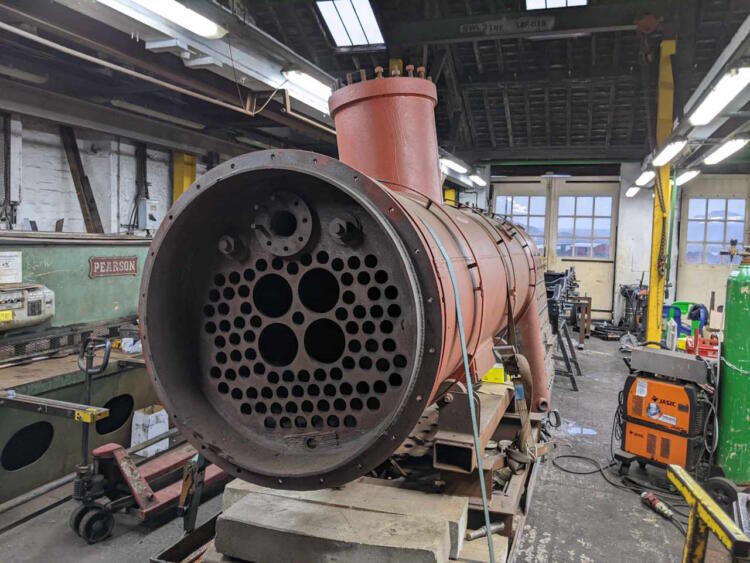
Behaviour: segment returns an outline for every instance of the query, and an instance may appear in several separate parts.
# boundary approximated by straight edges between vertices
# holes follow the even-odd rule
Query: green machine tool
[[[150,238],[122,235],[5,231],[0,233],[0,362],[14,361],[58,352],[63,349],[76,350],[82,336],[90,335],[114,337],[120,335],[120,327],[134,324],[137,318],[138,295],[142,268],[150,242]]]
[[[726,477],[738,485],[750,485],[750,252],[739,253],[736,249],[736,241],[731,241],[734,243],[727,254],[733,257],[737,255],[743,256],[738,268],[729,273],[726,296],[724,337],[721,358],[719,421],[718,463]]]

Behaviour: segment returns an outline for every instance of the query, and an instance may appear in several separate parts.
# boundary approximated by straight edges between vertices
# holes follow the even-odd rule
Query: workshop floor
[[[675,527],[643,506],[638,494],[617,489],[606,482],[599,473],[582,476],[565,473],[548,461],[541,468],[518,554],[518,560],[528,562],[680,562],[684,539]],[[617,406],[618,396],[628,372],[619,352],[619,342],[606,342],[593,337],[586,342],[586,349],[578,354],[584,376],[578,379],[579,392],[572,391],[568,378],[557,378],[553,392],[553,405],[560,413],[564,423],[553,433],[558,449],[551,455],[574,454],[596,458],[605,466],[610,458],[610,440],[613,416]],[[559,462],[568,468],[583,471],[594,468],[584,462],[567,459]],[[634,463],[630,472],[642,480],[647,478]],[[649,469],[649,475],[663,478],[663,471]]]
[[[564,473],[548,462],[541,467],[517,560],[531,562],[676,562],[681,560],[683,538],[674,527],[643,507],[637,494],[616,489],[605,482],[600,475],[578,476]],[[11,562],[39,561],[72,562],[103,562],[112,563],[144,561],[181,537],[181,519],[175,519],[157,528],[149,529],[120,515],[113,538],[96,546],[88,546],[68,530],[68,515],[75,505],[71,500],[0,536],[0,560]],[[619,354],[617,343],[592,339],[586,343],[586,350],[579,353],[584,375],[579,381],[580,392],[571,391],[569,381],[561,378],[554,384],[553,403],[563,417],[563,424],[554,434],[559,447],[553,455],[573,453],[597,458],[605,464],[609,458],[611,424],[618,396],[627,372]],[[203,504],[198,519],[202,521],[219,510],[221,497],[217,496]],[[589,468],[567,459],[567,467],[579,469]],[[645,478],[635,464],[631,471]]]
[[[78,563],[121,563],[148,562],[150,558],[181,538],[183,531],[181,518],[175,518],[159,526],[149,527],[140,524],[137,518],[122,514],[118,515],[113,536],[99,544],[89,545],[71,531],[68,524],[69,515],[78,504],[71,500],[56,507],[0,535],[0,560],[4,563],[31,562]],[[221,509],[221,495],[217,495],[202,504],[198,516],[198,524],[203,523]]]

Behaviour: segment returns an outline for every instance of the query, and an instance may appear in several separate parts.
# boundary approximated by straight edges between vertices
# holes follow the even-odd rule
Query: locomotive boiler
[[[389,77],[364,81],[341,88],[329,100],[336,127],[340,159],[292,149],[252,152],[219,165],[197,180],[175,204],[156,233],[144,270],[140,311],[144,355],[159,396],[182,433],[207,458],[238,477],[267,486],[292,489],[313,489],[340,485],[362,475],[387,460],[414,427],[423,412],[449,384],[465,379],[453,282],[441,249],[449,256],[460,298],[471,376],[476,381],[494,365],[493,340],[512,321],[518,327],[534,383],[532,409],[543,411],[550,407],[535,287],[542,276],[536,246],[522,229],[478,210],[443,205],[434,112],[438,93],[430,80],[414,77]]]

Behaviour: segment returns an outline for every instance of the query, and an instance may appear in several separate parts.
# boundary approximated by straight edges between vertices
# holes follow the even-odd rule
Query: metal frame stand
[[[578,360],[576,350],[571,338],[566,319],[562,319],[557,332],[557,342],[560,354],[553,355],[553,359],[564,363],[565,369],[555,367],[555,375],[569,378],[574,391],[579,391],[578,387],[576,377],[583,377]]]

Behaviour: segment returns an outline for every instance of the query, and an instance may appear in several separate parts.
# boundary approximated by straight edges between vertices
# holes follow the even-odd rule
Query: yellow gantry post
[[[175,202],[188,188],[195,180],[196,176],[196,156],[180,152],[173,152],[173,202]]]
[[[670,173],[670,166],[666,165],[658,169],[654,187],[655,192],[654,203],[649,283],[647,326],[647,342],[661,342],[662,324],[662,309],[663,305],[667,254],[669,216],[671,196]],[[672,132],[673,121],[674,85],[671,57],[676,53],[676,40],[662,40],[660,48],[657,107],[656,140],[657,149],[661,148]]]
[[[454,188],[445,188],[443,192],[444,196],[444,203],[445,203],[454,207],[457,207],[457,190]]]
[[[668,478],[682,495],[690,508],[690,512],[687,532],[682,559],[683,563],[702,563],[705,559],[709,532],[713,533],[729,552],[733,558],[745,560],[750,556],[750,540],[726,513],[688,473],[685,469],[677,465],[669,465],[667,469]]]

